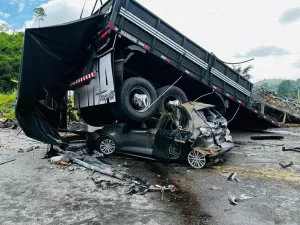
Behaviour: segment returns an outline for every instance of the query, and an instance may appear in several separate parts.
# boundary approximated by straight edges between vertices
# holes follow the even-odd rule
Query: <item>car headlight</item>
[[[201,126],[200,131],[204,136],[210,136],[211,132],[211,130],[203,127],[202,128]]]

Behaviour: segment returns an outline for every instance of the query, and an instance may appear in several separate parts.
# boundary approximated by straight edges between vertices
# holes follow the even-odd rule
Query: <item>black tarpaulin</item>
[[[53,98],[54,102],[59,106],[67,92],[70,83],[74,78],[75,73],[84,63],[88,53],[88,47],[91,43],[93,38],[104,19],[103,15],[96,15],[91,17],[65,24],[48,27],[26,29],[24,38],[20,77],[19,81],[18,100],[16,111],[16,115],[19,123],[26,135],[32,138],[46,143],[57,144],[53,138],[59,138],[56,128],[58,127],[60,114],[59,108],[53,109],[47,107],[39,102],[46,98],[46,93]]]

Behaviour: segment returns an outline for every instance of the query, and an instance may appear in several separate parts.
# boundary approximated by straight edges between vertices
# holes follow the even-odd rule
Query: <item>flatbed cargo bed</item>
[[[253,84],[224,63],[213,54],[201,47],[184,35],[175,29],[137,2],[133,0],[110,0],[102,7],[101,12],[105,10],[110,16],[108,20],[108,27],[131,41],[144,48],[147,52],[152,54],[179,70],[184,74],[192,78],[198,82],[200,88],[204,86],[216,91],[235,105],[238,104],[243,108],[243,117],[237,116],[234,122],[236,126],[240,126],[247,117],[253,126],[256,122],[258,127],[279,126],[277,122],[251,107],[250,97],[252,92]],[[231,108],[227,111],[229,117],[234,115],[237,107]]]

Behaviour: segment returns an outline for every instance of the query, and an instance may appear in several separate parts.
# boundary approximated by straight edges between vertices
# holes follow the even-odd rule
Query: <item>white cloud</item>
[[[137,0],[142,4],[199,45],[223,60],[229,62],[237,62],[242,60],[236,56],[245,54],[255,50],[259,46],[274,46],[274,49],[284,49],[283,55],[269,55],[255,58],[255,60],[243,65],[246,66],[250,64],[254,66],[252,73],[255,81],[266,78],[284,78],[293,79],[300,78],[300,69],[295,68],[294,63],[300,58],[300,34],[299,30],[300,20],[284,25],[279,22],[280,16],[288,9],[300,7],[299,0],[280,1],[266,0],[262,1],[258,0],[247,1],[233,0],[213,0],[207,1],[183,0]],[[41,26],[47,26],[66,22],[78,19],[80,15],[84,1],[82,0],[52,0],[42,5],[46,12],[47,16],[45,20],[41,22]],[[83,15],[88,16],[92,10],[95,0],[88,0]],[[34,18],[30,21],[26,21],[26,27],[38,27],[38,22]]]
[[[9,29],[9,25],[6,21],[0,20],[0,32],[5,31],[3,32],[7,32]]]
[[[11,27],[6,21],[0,20],[0,32],[3,32],[10,33],[10,34],[14,32],[11,28]]]
[[[293,8],[287,9],[287,10],[283,12],[279,19],[279,22],[282,24],[286,24],[291,23],[300,19],[300,7],[295,7],[297,8]]]
[[[25,0],[10,0],[9,3],[9,4],[14,5],[18,5],[18,12],[22,12],[24,10],[25,4]]]
[[[18,12],[22,12],[24,10],[25,4],[25,0],[21,1],[20,1],[18,5]]]
[[[48,26],[68,22],[79,19],[84,2],[83,0],[52,0],[48,2],[40,5],[43,7],[47,16],[44,21],[41,22],[41,26]],[[91,12],[95,2],[95,0],[87,0],[83,15],[83,17],[89,16]],[[32,20],[31,20],[25,22],[25,26],[26,28],[33,27],[38,27],[38,20],[36,20],[33,16]],[[102,2],[106,2],[105,0]],[[98,5],[99,7],[99,2]]]
[[[11,15],[2,11],[0,11],[0,17],[1,17],[7,18]]]

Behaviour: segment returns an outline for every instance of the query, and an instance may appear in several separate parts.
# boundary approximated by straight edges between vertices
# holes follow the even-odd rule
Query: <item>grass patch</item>
[[[11,119],[15,118],[15,113],[14,109],[12,105],[15,100],[17,95],[17,91],[15,91],[10,94],[0,94],[0,118],[7,118]]]

